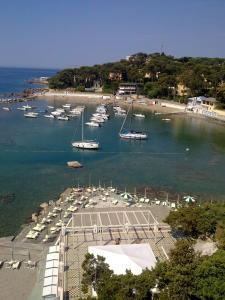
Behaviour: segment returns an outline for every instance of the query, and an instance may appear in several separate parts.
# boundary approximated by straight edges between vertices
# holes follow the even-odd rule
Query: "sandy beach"
[[[42,95],[38,95],[39,99],[43,98],[48,99],[52,102],[59,101],[63,101],[68,102],[72,104],[99,104],[103,103],[116,105],[120,105],[127,108],[130,104],[130,97],[126,97],[119,99],[113,95],[109,95],[88,93],[71,93],[63,91],[61,92],[55,92],[49,91]],[[159,113],[163,114],[180,113],[185,113],[185,105],[170,101],[163,100],[159,99],[149,99],[143,96],[138,96],[138,99],[136,96],[132,97],[133,101],[133,108],[142,111],[147,111]]]

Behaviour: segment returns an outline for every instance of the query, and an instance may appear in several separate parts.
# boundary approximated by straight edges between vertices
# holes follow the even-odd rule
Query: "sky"
[[[37,1],[31,0],[0,0],[0,66],[17,67],[63,68],[97,64],[118,60],[128,55],[140,52],[150,53],[163,51],[168,54],[178,57],[185,56],[225,57],[225,0],[59,0],[41,0]]]

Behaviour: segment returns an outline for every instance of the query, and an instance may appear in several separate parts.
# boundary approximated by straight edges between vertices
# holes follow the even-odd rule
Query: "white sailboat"
[[[120,138],[130,140],[146,140],[148,137],[149,136],[145,133],[141,131],[137,131],[130,129],[126,131],[123,131],[123,128],[126,121],[127,117],[129,113],[130,107],[129,107],[128,111],[120,130],[119,134]],[[131,120],[132,122],[133,106],[133,102],[132,104],[132,109]]]
[[[99,143],[93,140],[85,140],[84,137],[83,120],[83,114],[84,114],[82,111],[82,137],[81,141],[78,141],[72,142],[72,146],[79,149],[96,150],[98,150],[100,147]]]

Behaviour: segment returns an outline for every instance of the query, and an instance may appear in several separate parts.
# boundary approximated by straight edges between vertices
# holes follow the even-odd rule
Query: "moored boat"
[[[120,138],[125,139],[141,140],[146,140],[148,136],[147,135],[146,133],[145,133],[131,130],[123,133],[121,133],[119,134]]]
[[[100,148],[100,144],[97,142],[93,140],[85,140],[84,137],[84,130],[83,125],[84,119],[83,121],[84,115],[83,117],[84,113],[83,111],[82,114],[82,131],[81,135],[82,137],[81,141],[78,141],[72,142],[72,146],[78,149],[89,150],[98,150]]]
[[[58,116],[57,119],[60,120],[65,121],[69,121],[69,117],[67,116]]]
[[[72,142],[72,146],[80,149],[94,150],[98,150],[100,148],[99,143],[93,140],[80,140],[82,141]]]
[[[29,118],[37,118],[38,114],[39,113],[29,112],[27,113],[26,114],[25,112],[24,117]]]
[[[91,127],[98,127],[101,125],[99,123],[92,121],[90,122],[86,122],[85,124]]]
[[[54,115],[50,114],[48,115],[44,115],[45,118],[54,119],[55,118]]]
[[[145,115],[140,113],[136,113],[132,115],[135,117],[140,118],[145,118]]]
[[[6,107],[1,108],[5,111],[11,111],[11,108],[7,107]]]

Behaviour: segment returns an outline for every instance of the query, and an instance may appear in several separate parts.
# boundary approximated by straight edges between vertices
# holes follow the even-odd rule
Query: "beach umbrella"
[[[126,200],[132,200],[133,199],[132,195],[126,192],[123,193],[119,195],[121,196],[121,197]]]
[[[193,202],[191,203],[195,202],[195,198],[189,195],[185,196],[182,198],[186,201],[185,202],[189,203]]]

